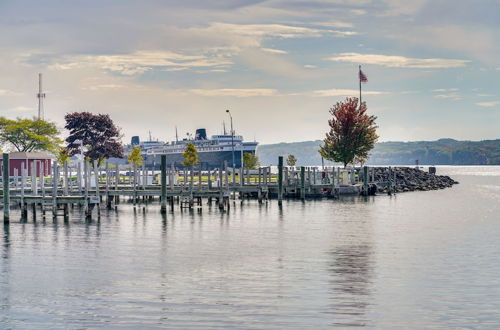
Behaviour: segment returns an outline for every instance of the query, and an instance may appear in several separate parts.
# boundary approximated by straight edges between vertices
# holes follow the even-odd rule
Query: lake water
[[[275,200],[261,206],[255,201],[236,204],[229,213],[222,214],[214,207],[203,206],[202,213],[176,211],[162,219],[157,204],[148,206],[146,212],[134,214],[131,204],[121,203],[117,212],[104,210],[100,221],[85,222],[78,213],[73,213],[69,223],[46,221],[20,223],[16,211],[10,226],[1,228],[0,291],[0,327],[17,329],[118,328],[171,328],[175,329],[244,328],[288,329],[293,328],[325,329],[333,327],[406,328],[500,328],[500,167],[438,167],[438,174],[448,174],[461,183],[451,188],[438,191],[402,193],[392,196],[314,201],[286,201],[280,211]]]

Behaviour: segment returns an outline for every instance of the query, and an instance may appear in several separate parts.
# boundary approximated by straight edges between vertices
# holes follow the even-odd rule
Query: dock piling
[[[303,166],[301,166],[300,171],[300,181],[301,185],[300,194],[300,198],[303,200],[305,200],[305,167]]]
[[[3,169],[3,193],[4,215],[4,224],[8,224],[10,221],[10,202],[9,179],[9,154],[7,153],[3,153],[3,161],[2,165]]]
[[[282,206],[283,192],[283,156],[279,156],[278,161],[278,205]]]
[[[166,174],[167,168],[166,155],[161,155],[161,214],[166,214],[167,208],[167,180]]]

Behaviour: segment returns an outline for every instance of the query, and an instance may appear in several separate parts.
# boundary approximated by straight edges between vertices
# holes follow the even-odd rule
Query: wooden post
[[[313,167],[313,173],[312,171],[313,178],[312,182],[315,186],[316,184],[316,167]]]
[[[16,188],[17,190],[18,186],[18,169],[16,168],[14,168],[14,188]]]
[[[268,182],[268,167],[264,167],[263,170],[263,178],[264,186],[267,186]]]
[[[22,163],[21,172],[21,215],[23,219],[26,219],[27,217],[27,204],[26,204],[24,199],[25,195],[25,186],[27,170],[25,167],[24,163]]]
[[[368,190],[369,172],[369,168],[366,166],[364,166],[363,169],[363,190],[365,195],[368,195]]]
[[[225,160],[224,163],[221,164],[221,168],[219,170],[219,196],[218,203],[219,209],[223,209],[224,206],[223,201],[224,196],[223,191],[223,175],[222,170],[223,166],[225,166],[227,162]],[[226,179],[227,177],[227,170],[226,172]]]
[[[161,155],[161,214],[166,214],[167,206],[167,191],[166,174],[167,168],[166,155]]]
[[[99,177],[99,169],[98,165],[97,160],[94,160],[93,163],[94,170],[95,176],[95,183],[96,187],[95,190],[96,196],[96,200],[97,204],[94,206],[97,208],[98,218],[100,215],[100,196]]]
[[[212,176],[212,172],[209,168],[208,173],[208,183],[207,181],[208,186],[208,190],[211,190],[212,186],[212,182],[211,180]]]
[[[84,206],[84,211],[86,218],[90,218],[91,214],[91,211],[89,207],[89,177],[88,164],[87,160],[84,160],[83,176],[84,190],[84,199],[85,197]]]
[[[69,193],[69,184],[68,179],[69,181],[68,174],[68,164],[66,160],[63,165],[63,169],[64,183],[63,192],[66,197]]]
[[[2,165],[3,169],[3,193],[4,215],[4,224],[8,224],[10,221],[10,201],[9,178],[9,154],[7,153],[3,153],[3,161]]]
[[[43,162],[41,162],[39,167],[40,181],[41,193],[44,198],[46,196],[45,189],[45,167]],[[54,175],[56,174],[52,173],[52,177],[54,177]]]
[[[105,186],[106,202],[107,208],[111,208],[111,202],[109,194],[109,188],[110,180],[109,176],[110,174],[109,169],[109,165],[108,161],[106,161],[105,166]]]
[[[198,180],[199,181],[198,184],[199,192],[201,192],[202,188],[202,168],[200,163],[199,167]]]
[[[134,209],[136,208],[137,196],[137,166],[135,162],[133,162],[133,205]]]
[[[194,166],[191,166],[190,171],[190,175],[189,192],[189,205],[193,204],[192,203],[193,196],[194,172]]]
[[[78,191],[81,195],[82,189],[82,172],[81,163],[82,162],[78,161],[77,166],[77,181]]]
[[[59,171],[57,162],[54,161],[53,163],[52,184],[52,214],[54,218],[57,216],[57,199],[58,185],[58,181]]]
[[[239,169],[239,180],[240,186],[241,188],[244,184],[244,169],[242,165]]]
[[[301,166],[300,171],[300,181],[301,183],[300,196],[302,200],[305,200],[305,167],[303,166]]]
[[[30,165],[31,177],[31,194],[33,195],[37,195],[37,183],[35,166],[35,162],[33,160]]]
[[[333,196],[335,196],[336,186],[336,172],[335,167],[332,167],[331,177],[331,181],[332,189],[331,191]]]
[[[224,161],[223,165],[224,175],[224,187],[225,185],[228,189],[229,185],[228,174],[228,170],[227,161]]]
[[[283,192],[283,156],[279,156],[278,161],[278,205],[282,206]]]
[[[169,184],[171,192],[175,191],[174,190],[174,186],[175,180],[177,177],[177,175],[175,169],[174,163],[171,164],[171,169],[169,179]],[[172,197],[172,202],[173,200],[173,195]]]

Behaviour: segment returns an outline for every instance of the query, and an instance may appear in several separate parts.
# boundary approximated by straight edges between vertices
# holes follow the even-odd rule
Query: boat
[[[161,160],[161,155],[166,155],[168,167],[173,166],[177,168],[182,168],[184,159],[183,154],[188,143],[192,143],[197,149],[199,160],[199,167],[203,170],[207,170],[221,167],[225,161],[228,167],[240,168],[243,163],[243,157],[244,153],[250,153],[255,154],[258,142],[245,142],[242,136],[225,132],[219,135],[212,135],[209,139],[205,128],[200,128],[196,130],[194,137],[190,137],[165,143],[154,141],[146,141],[143,143],[138,143],[138,146],[142,148],[145,165],[149,168],[159,169]]]

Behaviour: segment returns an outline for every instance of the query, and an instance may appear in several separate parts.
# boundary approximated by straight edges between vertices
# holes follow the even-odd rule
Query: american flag
[[[368,80],[366,76],[361,70],[360,68],[359,70],[359,78],[360,82],[366,83],[367,81],[368,83]]]

